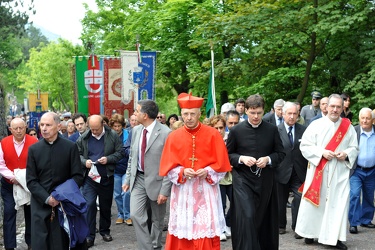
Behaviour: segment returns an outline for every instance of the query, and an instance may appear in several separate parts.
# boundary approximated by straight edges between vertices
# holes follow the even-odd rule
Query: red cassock
[[[226,147],[222,138],[219,132],[213,128],[199,123],[198,127],[193,130],[183,127],[171,133],[168,137],[164,147],[160,163],[160,176],[166,176],[172,170],[182,166],[179,173],[179,177],[172,187],[171,202],[171,217],[176,215],[180,209],[172,208],[172,204],[180,204],[179,202],[174,203],[174,197],[184,195],[180,185],[187,185],[184,190],[191,188],[195,189],[204,182],[209,183],[210,187],[216,195],[215,201],[218,201],[220,194],[218,183],[214,183],[209,175],[205,180],[199,182],[187,180],[183,175],[183,168],[192,168],[196,171],[203,168],[208,167],[212,168],[216,173],[232,171]],[[219,232],[219,234],[212,232],[210,237],[186,237],[183,235],[194,235],[194,231],[190,234],[189,230],[183,229],[180,235],[178,229],[172,225],[174,229],[174,234],[168,232],[165,249],[168,250],[178,250],[187,249],[191,250],[220,249],[220,240],[218,236],[222,233],[218,230],[218,224],[213,223],[209,229],[213,232]],[[217,213],[216,209],[211,209],[210,215],[223,216],[221,213]],[[199,199],[203,199],[208,197],[203,194],[201,198],[199,194],[195,198],[198,205]],[[191,229],[196,231],[199,225],[193,224]],[[184,214],[178,214],[178,216],[184,216]],[[221,210],[221,199],[219,205]],[[196,209],[193,213],[198,213]],[[213,220],[219,220],[218,217]],[[171,230],[171,220],[170,225]]]

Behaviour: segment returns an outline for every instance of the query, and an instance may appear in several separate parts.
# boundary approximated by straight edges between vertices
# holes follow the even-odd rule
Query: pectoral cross
[[[194,170],[194,162],[198,160],[199,159],[195,158],[194,154],[191,158],[188,159],[191,161],[192,161],[192,164],[191,166]]]

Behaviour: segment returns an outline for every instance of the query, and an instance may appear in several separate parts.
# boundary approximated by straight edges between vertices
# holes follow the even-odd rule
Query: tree
[[[52,42],[47,45],[42,44],[37,48],[32,48],[30,51],[30,58],[26,64],[22,72],[19,72],[18,77],[19,81],[23,83],[19,87],[28,92],[32,92],[34,93],[39,89],[43,92],[49,92],[50,107],[54,110],[72,110],[74,106],[72,72],[73,56],[82,53],[83,48],[79,46],[74,46],[68,41],[61,39],[60,38],[58,43]]]

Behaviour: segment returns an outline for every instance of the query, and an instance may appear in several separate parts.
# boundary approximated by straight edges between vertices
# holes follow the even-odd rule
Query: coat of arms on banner
[[[99,93],[103,87],[103,73],[101,70],[91,69],[86,71],[85,71],[84,75],[85,79],[85,86],[87,90],[91,93]]]

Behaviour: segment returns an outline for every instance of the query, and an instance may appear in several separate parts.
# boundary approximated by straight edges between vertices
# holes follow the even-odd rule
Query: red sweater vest
[[[29,146],[37,142],[38,140],[34,137],[26,134],[25,137],[25,142],[24,146],[20,155],[18,156],[14,146],[13,137],[12,135],[6,137],[1,140],[1,146],[3,151],[5,164],[6,164],[7,168],[12,171],[17,168],[24,169],[26,168],[27,159]]]

